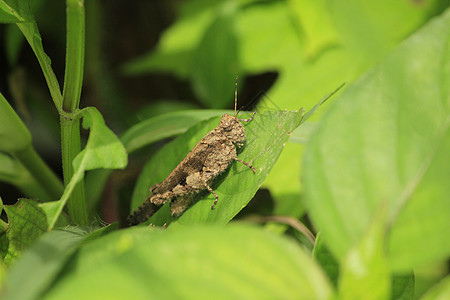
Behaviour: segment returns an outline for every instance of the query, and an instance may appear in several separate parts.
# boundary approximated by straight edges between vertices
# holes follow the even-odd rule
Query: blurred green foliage
[[[0,179],[20,190],[11,194],[45,201],[22,199],[15,205],[2,205],[0,282],[4,299],[69,298],[145,298],[290,299],[417,299],[445,299],[450,290],[448,270],[450,247],[449,155],[450,151],[450,14],[448,0],[377,1],[337,0],[217,0],[109,2],[68,0],[66,5],[86,5],[86,41],[83,90],[80,111],[62,112],[62,94],[64,65],[65,31],[76,28],[74,24],[65,26],[63,1],[0,0],[0,66]],[[164,230],[148,227],[117,230],[117,224],[106,227],[95,219],[98,214],[108,222],[120,221],[148,195],[148,187],[164,178],[205,133],[217,126],[218,116],[233,105],[235,75],[239,75],[239,104],[257,100],[255,119],[246,126],[248,140],[238,156],[255,164],[257,175],[237,164],[219,178],[215,187],[220,198],[217,210],[210,211],[211,196],[199,201],[181,217],[173,220],[164,206],[149,222],[168,227]],[[88,133],[82,142],[83,149],[69,164],[75,171],[63,190],[61,182],[37,153],[59,171],[61,163],[58,135],[58,119],[82,122]],[[290,222],[259,227],[233,223],[256,220],[268,212],[272,215],[289,217]],[[318,236],[313,250],[286,225],[297,228],[301,220]],[[63,207],[81,182],[86,185],[86,207]],[[310,119],[320,100],[345,82],[345,87]],[[82,62],[68,60],[65,74],[80,75]],[[82,223],[74,213],[81,210],[89,219],[89,225]],[[5,200],[11,186],[2,186],[0,196]],[[124,168],[129,160],[127,170],[114,173],[106,168]],[[268,193],[259,193],[250,201],[261,185]],[[162,147],[166,139],[181,135]]]

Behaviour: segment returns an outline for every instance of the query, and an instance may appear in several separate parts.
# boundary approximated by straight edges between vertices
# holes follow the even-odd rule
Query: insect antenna
[[[242,109],[237,110],[237,92],[238,76],[236,76],[235,87],[235,105],[234,109],[235,113],[234,112],[234,117],[237,117],[237,115],[241,110]],[[248,122],[252,120],[253,120],[254,114],[255,116],[256,110],[249,119],[236,119],[240,121]]]
[[[234,117],[236,117],[237,113],[236,114],[237,102],[237,88],[238,80],[238,76],[236,76],[235,87],[235,94],[234,101],[235,99],[234,112]]]

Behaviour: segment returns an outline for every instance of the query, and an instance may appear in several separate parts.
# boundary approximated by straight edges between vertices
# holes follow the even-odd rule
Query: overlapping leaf
[[[449,94],[450,78],[450,49],[449,44],[450,12],[449,10],[410,38],[381,64],[357,83],[349,87],[324,118],[309,146],[305,161],[304,179],[308,204],[314,222],[323,232],[330,250],[341,258],[362,235],[375,209],[381,201],[388,201],[391,227],[388,242],[389,254],[394,271],[407,271],[414,267],[448,257],[450,253],[450,240],[446,237],[450,235],[449,201],[450,161],[450,98]]]
[[[297,245],[286,239],[255,228],[234,225],[225,227],[216,226],[208,227],[193,227],[182,229],[165,231],[146,228],[135,228],[114,233],[92,242],[81,249],[71,269],[66,270],[65,276],[54,285],[50,293],[46,295],[46,299],[115,298],[154,299],[196,298],[231,299],[237,298],[254,299],[330,299],[332,291],[329,284],[315,262]]]

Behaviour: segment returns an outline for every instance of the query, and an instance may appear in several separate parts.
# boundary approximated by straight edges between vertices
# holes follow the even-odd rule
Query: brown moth
[[[255,111],[249,119],[239,119],[236,117],[237,93],[237,78],[236,76],[235,95],[235,111],[234,115],[224,114],[221,119],[219,125],[205,136],[197,144],[168,176],[160,183],[155,185],[150,188],[151,194],[127,219],[128,224],[132,226],[146,221],[163,205],[168,201],[170,201],[172,215],[179,216],[191,203],[191,199],[194,194],[206,189],[215,196],[215,200],[211,208],[212,210],[218,201],[218,196],[210,186],[211,182],[221,173],[227,169],[233,161],[237,161],[251,168],[254,173],[256,173],[255,168],[248,163],[241,160],[237,157],[236,147],[242,146],[245,139],[245,128],[240,122],[251,122],[256,112]]]

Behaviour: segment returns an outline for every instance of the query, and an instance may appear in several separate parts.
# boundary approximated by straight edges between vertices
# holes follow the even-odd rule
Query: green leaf
[[[291,143],[303,145],[307,143],[312,135],[313,135],[314,131],[317,127],[318,123],[316,122],[307,122],[302,125],[302,126],[298,128],[293,132],[289,141]]]
[[[291,143],[292,135],[273,168],[262,185],[262,188],[268,188],[275,203],[274,214],[278,215],[291,216],[297,218],[301,217],[305,212],[306,208],[301,195],[301,183],[296,174],[299,174],[301,170],[301,158],[304,148],[304,146]],[[296,129],[300,129],[304,126],[301,126]]]
[[[11,153],[19,151],[24,149],[31,145],[31,136],[28,130],[22,121],[0,92],[0,151]]]
[[[21,199],[14,205],[4,207],[6,213],[7,213],[9,221],[9,226],[1,241],[2,256],[5,263],[9,265],[20,255],[21,251],[27,247],[33,241],[47,229],[46,224],[46,219],[45,214],[37,201],[29,201]]]
[[[143,147],[160,140],[184,133],[189,127],[202,120],[225,113],[230,113],[229,111],[219,110],[191,110],[189,111],[179,111],[165,114],[150,118],[139,123],[130,128],[122,135],[121,139],[128,153],[131,153]]]
[[[98,168],[123,169],[127,164],[127,154],[121,142],[115,134],[106,126],[102,116],[96,108],[92,107],[88,107],[81,110],[83,121],[83,127],[90,130],[89,138],[86,146],[74,160],[73,164],[75,172],[81,169],[84,170],[90,170]]]
[[[350,0],[348,1],[337,1],[328,6],[334,26],[340,34],[347,50],[351,52],[355,60],[359,63],[370,60],[374,62],[382,57],[400,41],[406,37],[428,20],[434,14],[440,9],[445,7],[440,0],[435,0],[424,2],[419,5],[412,1],[403,1],[393,2],[389,0],[367,1]],[[379,15],[383,15],[383,22],[380,22]]]
[[[274,199],[275,203],[274,214],[279,215],[290,216],[298,218],[304,214],[306,209],[301,192],[303,187],[299,179],[301,171],[301,162],[304,151],[304,146],[312,135],[314,130],[317,126],[317,123],[309,122],[305,122],[293,131],[285,147],[276,163],[264,182],[261,188],[266,188],[270,190],[270,194]]]
[[[215,7],[218,2],[189,1],[181,4],[181,7],[178,20],[164,32],[156,49],[151,51],[146,55],[133,60],[127,63],[123,67],[124,74],[135,75],[156,71],[171,72],[182,78],[189,77],[193,65],[192,58],[195,50],[198,45],[203,34],[215,18]]]
[[[11,156],[0,153],[0,160],[1,164],[0,171],[0,178],[5,178],[4,180],[16,185],[27,194],[34,197],[38,197],[43,200],[53,200],[60,196],[62,191],[62,185],[59,179],[49,168],[36,152],[32,146],[32,139],[30,133],[20,118],[6,100],[0,92],[0,152],[8,152]]]
[[[346,257],[342,260],[340,274],[338,290],[340,295],[340,299],[381,299],[388,299],[390,292],[390,270],[385,251],[386,233],[386,209],[381,205],[365,234],[357,244],[347,253]]]
[[[392,285],[391,298],[393,300],[405,300],[414,299],[415,293],[415,278],[414,273],[409,273],[411,274],[399,275],[394,275],[393,277],[391,287]]]
[[[240,58],[243,70],[252,73],[257,73],[269,70],[278,72],[277,80],[258,105],[258,110],[267,110],[267,107],[294,109],[300,106],[310,108],[325,94],[331,91],[343,82],[352,78],[346,75],[354,69],[349,66],[351,59],[343,59],[342,50],[333,48],[321,54],[314,61],[307,61],[306,55],[317,55],[317,53],[304,53],[315,49],[311,46],[318,47],[322,45],[322,41],[311,40],[307,41],[295,25],[292,10],[284,1],[271,1],[266,3],[252,5],[239,13],[236,25],[239,40]],[[286,148],[281,155],[279,160],[263,185],[269,189],[276,202],[276,213],[299,217],[304,213],[305,205],[301,199],[302,186],[299,180],[301,172],[301,159],[304,147],[296,145],[287,144]],[[303,131],[304,126],[298,128],[299,133]],[[312,23],[309,28],[316,28]]]
[[[169,71],[182,78],[187,77],[191,69],[191,64],[193,51],[198,43],[202,33],[204,31],[207,24],[211,23],[213,15],[210,11],[205,13],[199,12],[188,18],[179,20],[165,31],[156,50],[152,51],[146,55],[135,59],[125,64],[122,68],[123,72],[128,75],[137,75],[157,71]]]
[[[67,185],[60,200],[56,202],[58,207],[54,215],[49,221],[49,229],[52,229],[62,210],[77,183],[84,178],[84,171],[100,168],[115,169],[123,169],[127,164],[127,154],[123,145],[119,139],[105,124],[102,116],[95,107],[86,107],[79,112],[83,119],[83,127],[90,130],[88,141],[85,148],[77,155],[73,161],[74,174]]]
[[[14,265],[8,274],[4,286],[5,293],[2,295],[2,299],[37,299],[45,289],[47,289],[63,267],[65,263],[79,246],[85,234],[81,230],[74,228],[67,230],[56,230],[45,234],[32,245]]]
[[[320,265],[334,285],[337,286],[340,271],[340,267],[338,262],[327,248],[321,234],[319,233],[316,238],[314,247],[313,256]],[[415,281],[414,274],[406,274],[404,275],[394,275],[391,281],[391,295],[390,299],[395,300],[405,300],[414,298],[414,293]]]
[[[447,167],[450,163],[450,99],[449,95],[450,77],[450,49],[449,45],[450,19],[450,9],[445,14],[433,20],[401,45],[383,62],[359,81],[348,87],[323,119],[309,144],[304,163],[304,182],[307,203],[314,223],[322,232],[329,248],[338,258],[342,258],[356,241],[360,239],[380,201],[389,201],[389,221],[392,225],[388,243],[390,261],[394,272],[403,272],[424,264],[444,259],[450,255],[450,219],[447,214],[450,209],[450,171]]]
[[[6,27],[5,34],[5,50],[7,59],[10,67],[13,68],[17,66],[22,47],[25,41],[23,34],[15,24],[11,24]],[[31,10],[35,12],[40,10],[44,5],[46,0],[21,1],[0,1],[0,7],[1,7],[6,3],[10,3],[12,7],[16,7],[19,9],[13,13],[16,15],[13,18],[15,19],[10,22],[6,22],[1,16],[0,17],[0,23],[14,23],[21,22],[27,20],[32,20]],[[8,15],[10,15],[11,10],[8,10]],[[1,8],[0,9],[0,15],[2,14]],[[29,4],[30,8],[27,7]]]
[[[199,104],[188,102],[182,99],[178,100],[167,98],[164,98],[148,103],[140,107],[139,111],[136,112],[135,118],[140,121],[144,121],[151,118],[164,114],[170,113],[174,113],[180,111],[196,110],[200,108]]]
[[[289,0],[287,2],[294,14],[294,18],[300,30],[304,31],[305,38],[307,45],[305,51],[306,57],[314,57],[322,51],[329,47],[335,46],[339,41],[338,34],[332,20],[329,7],[330,3],[323,0],[318,1],[316,0]]]
[[[28,1],[12,0],[0,0],[0,23],[12,23],[23,22],[30,14],[29,5]]]
[[[278,107],[293,109],[301,105],[308,108],[323,94],[343,82],[350,82],[384,55],[399,41],[425,21],[436,7],[438,1],[432,1],[418,5],[412,2],[391,4],[367,1],[357,3],[341,1],[329,3],[325,6],[319,1],[292,0],[287,2],[281,1],[273,1],[247,7],[238,14],[236,27],[239,41],[240,57],[243,70],[251,73],[277,70],[279,74],[276,82],[263,99],[257,110],[274,104]],[[291,212],[297,214],[302,213],[302,206],[299,200],[302,187],[298,180],[301,172],[300,157],[304,148],[288,145],[275,166],[265,185],[280,204],[280,212],[286,212],[286,208],[295,203],[298,207]],[[375,16],[386,15],[389,26],[381,24]],[[282,191],[275,175],[282,175],[286,190]],[[371,33],[377,33],[377,42],[373,41]],[[379,27],[383,25],[383,31],[375,32]],[[393,26],[397,22],[401,22],[400,26]],[[380,13],[373,14],[374,8]],[[334,24],[339,21],[339,27]]]
[[[0,92],[0,152],[5,152],[12,156],[8,156],[0,153],[0,160],[3,164],[0,168],[0,177],[7,177],[6,181],[17,184],[20,189],[35,197],[38,196],[45,200],[55,199],[61,195],[62,185],[59,179],[48,167],[36,152],[32,146],[32,139],[30,133],[20,118],[6,100]]]
[[[336,286],[338,281],[339,273],[339,264],[337,260],[333,256],[326,246],[325,242],[322,237],[321,233],[318,233],[315,240],[315,244],[313,252],[313,256],[320,265],[332,283]]]
[[[192,82],[194,89],[202,102],[209,107],[216,108],[222,108],[232,101],[234,92],[233,85],[235,80],[235,76],[239,74],[238,55],[238,46],[233,25],[234,23],[234,9],[230,9],[222,15],[219,15],[207,30],[193,55],[192,74]]]
[[[300,174],[301,166],[301,159],[303,151],[303,146],[288,143],[279,158],[273,169],[262,186],[270,189],[271,194],[274,198],[276,203],[275,210],[275,214],[292,216],[298,218],[302,216],[305,211],[305,206],[301,196],[301,183],[297,178],[296,174]],[[326,101],[337,93],[343,86],[344,86],[343,84],[334,91],[324,97],[306,113],[299,115],[302,126],[298,127],[293,131],[289,141],[297,142],[302,139],[297,138],[305,131],[304,139],[309,139],[308,132],[311,136],[311,128],[310,123],[305,123]]]
[[[39,203],[38,201],[27,199],[20,199],[15,205],[7,205],[3,207],[8,217],[8,229],[0,242],[1,244],[2,257],[7,265],[11,265],[24,249],[26,249],[31,243],[48,230],[48,220],[52,214],[51,207],[46,203]],[[59,225],[67,224],[62,218]]]
[[[134,228],[114,233],[85,245],[79,252],[72,266],[45,297],[47,299],[125,298],[134,299],[237,299],[328,299],[333,295],[330,286],[321,271],[310,257],[300,247],[289,240],[255,228],[237,225],[224,227],[194,227],[177,230],[158,230],[146,228]]]
[[[419,299],[424,300],[442,300],[449,299],[450,297],[450,276],[447,276],[431,289],[421,298]]]
[[[248,203],[264,180],[279,156],[290,133],[298,126],[300,113],[289,111],[283,112],[270,112],[258,113],[251,122],[244,124],[246,131],[246,145],[238,155],[240,159],[253,165],[256,170],[256,175],[247,167],[238,162],[234,162],[227,172],[221,175],[213,182],[212,187],[220,198],[215,210],[211,211],[211,205],[214,197],[210,195],[203,201],[198,201],[173,223],[181,224],[214,223],[225,224],[230,220]],[[132,200],[132,208],[137,207],[148,195],[148,188],[154,184],[162,181],[197,143],[207,133],[217,126],[220,118],[214,118],[195,125],[184,134],[164,147],[150,159],[143,170],[136,185]],[[171,218],[167,209],[162,209],[150,220],[155,224],[163,224],[168,222]],[[248,117],[242,114],[241,118]]]
[[[298,61],[303,51],[303,45],[299,37],[297,29],[291,17],[292,14],[285,1],[266,1],[266,3],[256,3],[240,11],[236,18],[236,32],[238,39],[241,68],[251,73],[258,73],[268,71],[274,71],[283,72],[285,66]],[[297,100],[297,107],[300,105]],[[287,100],[285,99],[276,99],[279,100]]]
[[[50,59],[46,54],[43,48],[42,40],[34,18],[32,14],[28,0],[0,0],[0,22],[16,23],[19,28],[34,52],[38,60],[48,85],[55,107],[60,110],[62,102],[62,97],[59,85],[55,75],[51,67],[51,63]]]
[[[23,167],[18,160],[11,156],[7,154],[0,152],[0,180],[3,182],[7,182],[11,184],[17,185],[21,185],[26,183],[31,177],[30,173]]]

